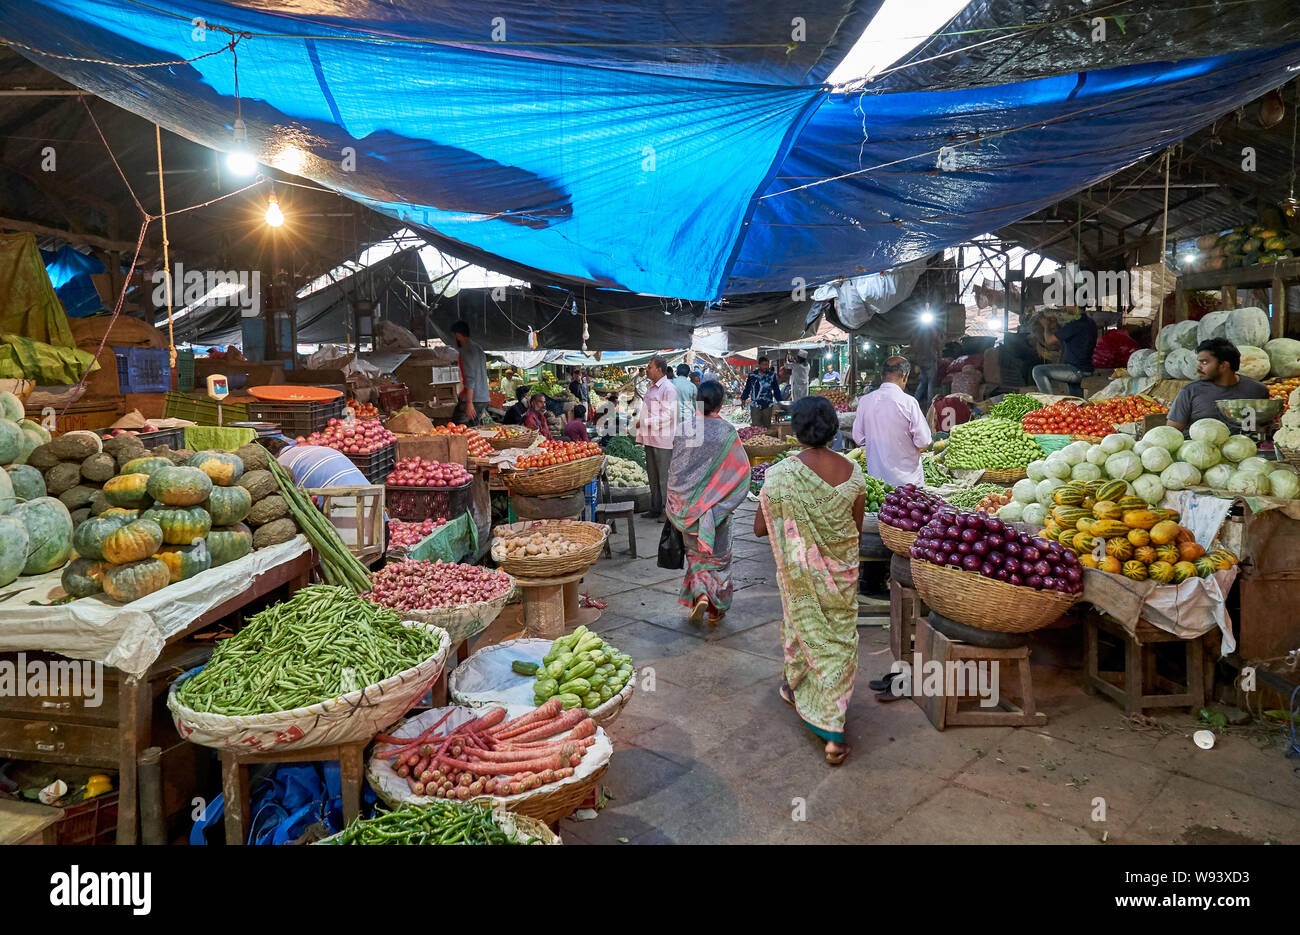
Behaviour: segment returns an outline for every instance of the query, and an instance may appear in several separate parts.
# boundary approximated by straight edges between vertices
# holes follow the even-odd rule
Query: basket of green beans
[[[355,820],[342,831],[316,843],[324,845],[528,845],[534,844],[557,845],[562,843],[560,837],[539,820],[482,804],[433,799],[428,805],[399,807],[391,810],[379,809],[369,818]]]
[[[203,746],[262,751],[285,751],[368,739],[401,718],[441,675],[452,641],[441,627],[401,619],[394,611],[368,603],[347,586],[312,585],[253,616],[236,635],[219,643],[207,665],[186,673],[171,685],[167,702],[180,736]]]

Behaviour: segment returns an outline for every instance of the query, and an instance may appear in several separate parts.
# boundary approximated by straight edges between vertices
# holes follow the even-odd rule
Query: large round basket
[[[596,455],[578,460],[541,468],[534,468],[521,471],[502,471],[502,481],[511,493],[526,496],[540,496],[565,493],[585,486],[598,476],[604,465],[604,455]]]
[[[397,611],[405,618],[436,626],[446,630],[454,644],[476,636],[492,624],[515,591],[515,580],[506,573],[510,580],[510,586],[497,597],[487,601],[427,610],[405,610]]]
[[[597,727],[596,743],[588,748],[573,776],[528,792],[510,796],[482,796],[470,800],[531,817],[549,825],[573,813],[587,801],[607,771],[613,751],[612,744],[602,728]],[[424,804],[435,800],[415,795],[406,781],[395,773],[389,761],[373,754],[367,764],[367,779],[379,798],[391,807],[412,804]],[[406,721],[390,732],[396,737],[417,736],[448,713],[448,708],[428,710]],[[456,705],[445,725],[452,728],[479,715],[481,710]],[[531,706],[507,706],[508,717],[514,717],[532,710]]]
[[[917,537],[917,533],[899,528],[880,520],[878,524],[879,535],[886,546],[895,554],[905,557],[910,557],[910,550]]]
[[[583,571],[600,558],[610,528],[602,523],[542,521],[528,524],[525,529],[512,532],[492,541],[491,556],[503,570],[512,575],[529,578],[550,578]],[[566,540],[582,545],[579,550],[555,557],[538,556],[508,557],[505,545],[513,538],[538,533],[559,533]]]
[[[200,667],[185,673],[170,686],[167,703],[181,738],[204,746],[253,752],[288,751],[369,739],[402,717],[441,675],[452,641],[444,629],[411,621],[410,626],[425,626],[439,633],[440,641],[437,653],[417,665],[380,682],[317,704],[291,710],[248,716],[229,716],[192,710],[178,700],[178,690],[185,681],[200,671]]]
[[[749,439],[741,444],[752,463],[757,458],[768,459],[784,452],[788,446],[785,442],[776,439],[774,435],[763,434]],[[759,439],[771,439],[771,442],[754,444]]]
[[[1078,596],[1012,585],[974,573],[934,564],[914,557],[911,561],[912,577],[919,595],[929,608],[955,621],[981,629],[1005,632],[1026,632],[1039,629],[1054,622],[1077,601]]]
[[[512,661],[519,660],[539,663],[553,645],[551,639],[521,638],[502,642],[478,650],[452,672],[448,679],[448,699],[461,705],[479,708],[496,705],[528,706],[532,704],[534,677],[515,674],[510,668]],[[598,726],[605,727],[612,723],[630,700],[634,692],[635,678],[631,678],[619,693],[588,713]]]
[[[985,470],[980,478],[980,482],[994,483],[1006,485],[1010,485],[1019,480],[1027,477],[1027,467],[1022,467],[1006,470]]]
[[[520,430],[518,434],[508,437],[503,437],[487,432],[481,432],[493,448],[499,451],[514,448],[528,448],[534,443],[537,437],[537,432],[532,430]]]
[[[562,838],[546,824],[535,818],[498,807],[493,809],[495,819],[499,827],[508,835],[514,838],[516,843],[526,843],[532,845],[562,845]],[[339,845],[343,832],[338,832],[311,844],[318,845]]]
[[[1294,467],[1300,468],[1300,450],[1286,448],[1275,444],[1277,449],[1286,461]]]

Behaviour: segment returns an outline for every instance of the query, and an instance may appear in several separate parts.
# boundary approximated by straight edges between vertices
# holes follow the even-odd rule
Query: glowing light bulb
[[[919,319],[922,324],[932,324],[935,320],[935,316],[933,312],[927,309],[922,312]]]
[[[227,156],[227,165],[231,172],[239,176],[250,176],[256,169],[257,164],[248,148],[246,129],[243,120],[237,117],[234,123],[233,130],[234,146]]]
[[[284,216],[279,206],[277,197],[273,192],[269,198],[265,218],[266,223],[270,226],[275,227],[281,226],[284,222]]]

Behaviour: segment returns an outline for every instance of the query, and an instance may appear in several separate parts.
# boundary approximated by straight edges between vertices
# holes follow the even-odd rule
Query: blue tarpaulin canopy
[[[1169,144],[1288,79],[1300,63],[1300,46],[1272,38],[1293,34],[1295,10],[1275,0],[1262,0],[1239,14],[1165,10],[1153,0],[1125,4],[1105,44],[1089,40],[1088,2],[971,2],[949,33],[921,46],[902,67],[847,92],[822,83],[880,8],[880,0],[632,4],[575,0],[554,6],[519,0],[449,4],[399,0],[322,4],[301,0],[195,1],[176,11],[129,0],[30,0],[0,7],[0,34],[26,57],[73,83],[192,140],[225,152],[235,148],[236,89],[250,148],[261,163],[317,182],[421,230],[447,251],[524,278],[704,301],[727,295],[772,293],[893,267],[1030,214]],[[1214,56],[1186,57],[1192,48],[1214,50]]]

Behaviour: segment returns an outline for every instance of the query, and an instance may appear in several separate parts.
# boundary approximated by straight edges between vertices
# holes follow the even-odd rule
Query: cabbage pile
[[[1202,486],[1236,495],[1296,498],[1300,491],[1300,477],[1287,465],[1258,456],[1256,443],[1245,435],[1233,435],[1224,423],[1216,419],[1202,419],[1190,425],[1186,439],[1180,431],[1169,426],[1159,426],[1148,431],[1142,439],[1122,450],[1138,457],[1140,467],[1136,477],[1130,476],[1135,467],[1117,454],[1109,454],[1103,463],[1105,476],[1130,481],[1137,495],[1154,505],[1161,501],[1166,491]],[[1090,451],[1084,458],[1099,459],[1103,454]],[[1095,448],[1103,450],[1112,435]]]

